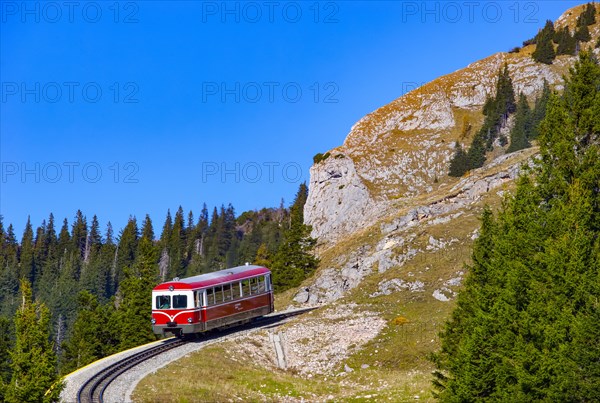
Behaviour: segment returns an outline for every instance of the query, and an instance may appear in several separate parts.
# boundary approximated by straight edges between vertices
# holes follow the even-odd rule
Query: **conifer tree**
[[[119,284],[123,276],[124,267],[131,267],[131,266],[135,260],[138,246],[139,236],[137,222],[135,217],[130,217],[127,224],[120,234],[117,250],[117,260],[116,271],[114,281],[115,285]]]
[[[5,391],[7,386],[10,382],[11,377],[10,358],[10,352],[12,348],[12,340],[13,336],[12,321],[5,317],[0,317],[0,401],[5,401]]]
[[[110,336],[110,328],[108,325],[108,319],[104,313],[104,309],[98,302],[97,298],[87,291],[82,291],[78,297],[79,312],[77,318],[74,322],[70,338],[63,345],[64,357],[61,372],[68,373],[74,370],[106,356],[110,351],[112,340]]]
[[[468,170],[481,167],[485,163],[486,157],[486,152],[493,149],[494,141],[497,139],[501,129],[506,123],[510,114],[516,111],[515,95],[512,80],[509,73],[508,66],[505,64],[499,71],[495,89],[496,93],[494,97],[488,96],[483,107],[483,113],[485,117],[483,125],[475,135],[466,155],[460,149],[455,149],[455,154],[451,162],[451,176],[461,176]],[[500,139],[501,144],[505,145],[505,140]],[[463,167],[468,164],[466,168]]]
[[[546,114],[547,105],[550,97],[551,91],[548,82],[544,80],[542,92],[536,99],[535,103],[535,107],[531,113],[532,117],[531,124],[531,139],[537,139],[539,135],[539,126],[541,122],[544,118]]]
[[[79,209],[76,214],[72,229],[72,233],[71,237],[73,244],[73,248],[79,252],[79,257],[84,259],[86,246],[87,234],[88,231],[87,226],[87,222],[86,218]]]
[[[141,230],[141,238],[145,238],[153,242],[154,240],[154,232],[151,217],[147,214],[146,214]]]
[[[34,262],[34,256],[33,233],[31,222],[29,217],[28,217],[26,225],[21,242],[19,257],[19,263],[20,267],[19,274],[19,278],[25,278],[33,284],[34,278],[35,269]]]
[[[13,315],[18,302],[15,296],[19,287],[18,245],[12,224],[9,224],[5,235],[2,256],[2,270],[0,270],[0,301],[2,301],[2,310],[4,315],[9,316]]]
[[[474,245],[473,262],[454,311],[442,334],[442,349],[432,357],[437,367],[434,383],[443,401],[470,401],[488,399],[496,401],[598,401],[600,397],[600,346],[596,341],[600,339],[600,283],[597,278],[600,267],[600,216],[598,208],[600,195],[600,66],[590,53],[582,52],[566,83],[563,97],[551,94],[545,118],[540,127],[540,158],[533,170],[534,175],[524,174],[518,181],[515,194],[507,198],[495,219],[489,209],[484,213],[481,235]]]
[[[575,55],[577,41],[574,36],[572,36],[567,25],[561,30],[556,32],[555,41],[558,45],[557,52],[556,50],[557,55]]]
[[[308,189],[305,183],[301,183],[290,212],[290,225],[284,234],[284,238],[272,262],[273,283],[277,291],[282,291],[300,285],[301,282],[315,271],[318,265],[319,261],[313,254],[313,250],[316,244],[316,240],[310,236],[311,227],[304,224],[304,219],[303,210],[308,194]]]
[[[457,141],[455,145],[455,153],[451,161],[449,172],[449,176],[460,177],[464,175],[470,168],[470,163],[467,154],[462,147],[458,141]]]
[[[16,314],[15,319],[16,336],[14,349],[10,353],[11,360],[12,376],[10,384],[6,387],[5,398],[7,402],[36,402],[57,401],[62,387],[58,380],[56,365],[57,359],[50,338],[50,314],[48,309],[44,304],[33,302],[31,286],[25,279],[21,284],[22,301],[19,309]],[[46,394],[50,389],[50,393]]]
[[[583,42],[587,42],[591,40],[591,35],[590,33],[587,25],[583,25],[577,29],[574,36],[577,41]]]
[[[102,240],[100,232],[100,227],[97,216],[94,214],[90,228],[86,238],[84,255],[83,258],[84,263],[89,263],[98,253],[102,244]]]
[[[492,131],[488,127],[487,131],[481,130],[476,134],[470,147],[467,153],[467,159],[470,165],[470,169],[478,168],[484,165],[486,158],[486,146],[484,137],[490,138],[490,135],[486,133]]]
[[[168,275],[169,278],[178,277],[184,277],[186,260],[185,252],[186,248],[185,247],[186,242],[185,237],[185,225],[184,221],[183,210],[180,205],[176,213],[169,241],[169,251],[170,271]]]
[[[171,272],[170,249],[170,245],[171,235],[173,230],[173,226],[170,208],[167,212],[160,239],[158,244],[160,249],[160,255],[159,266],[160,276],[162,280],[168,279]]]
[[[42,223],[36,230],[34,241],[33,252],[34,269],[33,278],[35,282],[34,284],[33,282],[34,292],[38,286],[39,280],[42,274],[42,269],[46,262],[47,256],[46,239],[46,223],[44,219]]]
[[[59,234],[58,241],[58,257],[61,258],[70,251],[71,247],[70,248],[71,239],[68,226],[68,220],[65,218]]]
[[[510,145],[507,152],[513,152],[530,147],[529,139],[532,137],[531,129],[532,119],[532,113],[525,95],[522,92],[520,95],[516,113],[514,126],[510,134]]]
[[[596,8],[594,3],[587,3],[584,10],[577,20],[577,27],[589,26],[595,24],[596,20],[595,16],[596,14]]]
[[[150,319],[150,311],[151,291],[158,282],[158,252],[155,246],[146,238],[140,239],[139,254],[135,263],[131,268],[127,267],[124,272],[125,276],[120,288],[121,299],[117,313],[119,321],[119,331],[120,339],[119,348],[122,350],[152,341],[156,339],[152,331]]]
[[[540,31],[536,37],[536,48],[532,55],[533,59],[538,62],[548,64],[552,64],[552,63],[556,56],[553,45],[554,31],[554,27],[552,21],[547,20],[544,28]]]

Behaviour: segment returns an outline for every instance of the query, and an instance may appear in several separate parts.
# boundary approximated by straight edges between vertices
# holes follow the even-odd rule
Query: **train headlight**
[[[192,319],[190,316],[187,320],[188,323],[192,323]]]
[[[153,318],[152,317],[151,322],[153,325],[156,323],[156,320]]]

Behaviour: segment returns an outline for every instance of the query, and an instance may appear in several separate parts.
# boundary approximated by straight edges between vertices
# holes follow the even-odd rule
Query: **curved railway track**
[[[79,390],[77,394],[77,403],[103,403],[103,395],[109,385],[117,378],[124,373],[141,363],[149,359],[190,342],[190,340],[175,339],[147,349],[120,360],[98,372],[84,383]],[[298,315],[316,308],[306,308],[300,310],[261,317],[248,324],[235,326],[208,332],[196,340],[200,342],[217,339],[237,332],[241,330],[247,330],[270,327],[290,317]]]
[[[155,356],[172,349],[181,346],[187,342],[183,340],[174,340],[157,346],[152,347],[123,359],[105,368],[97,373],[83,384],[78,393],[77,398],[77,403],[102,403],[104,392],[110,383],[122,374],[140,363]]]

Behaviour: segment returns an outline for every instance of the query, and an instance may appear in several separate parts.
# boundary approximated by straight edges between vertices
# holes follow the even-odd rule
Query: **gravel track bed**
[[[86,366],[65,376],[64,380],[65,384],[65,387],[61,393],[61,402],[69,403],[73,403],[77,402],[77,395],[79,390],[85,381],[86,381],[98,372],[103,369],[122,359],[126,358],[148,348],[165,343],[168,340],[161,340],[133,348],[104,358]]]
[[[108,386],[104,394],[104,402],[109,403],[116,403],[131,402],[131,395],[137,385],[144,377],[173,362],[189,354],[199,350],[207,346],[225,340],[220,338],[219,339],[196,342],[191,342],[168,351],[143,362],[120,376]],[[224,338],[229,340],[229,337]]]

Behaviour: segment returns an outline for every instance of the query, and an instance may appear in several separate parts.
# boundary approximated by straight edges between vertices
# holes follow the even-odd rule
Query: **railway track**
[[[256,318],[252,323],[209,332],[193,340],[189,340],[173,339],[157,346],[151,347],[145,350],[120,360],[98,372],[84,383],[79,390],[77,394],[77,403],[103,403],[104,393],[109,385],[117,378],[124,373],[141,363],[156,356],[190,342],[200,342],[218,339],[241,331],[276,326],[286,319],[309,311],[316,308],[306,308],[304,309]]]
[[[174,348],[179,347],[187,342],[184,340],[174,340],[157,346],[149,348],[143,351],[123,359],[98,372],[91,378],[85,382],[78,392],[77,399],[77,403],[103,403],[103,396],[104,392],[110,383],[122,374],[140,363]]]

